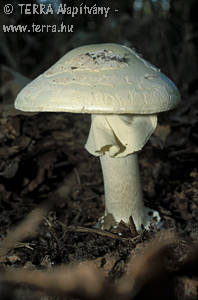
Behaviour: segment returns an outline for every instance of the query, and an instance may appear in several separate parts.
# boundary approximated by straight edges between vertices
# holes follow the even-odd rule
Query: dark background
[[[175,300],[188,299],[197,299],[198,276],[197,272],[198,210],[198,85],[198,0],[103,0],[65,1],[67,6],[84,4],[111,7],[109,17],[90,15],[79,15],[74,18],[68,15],[63,16],[51,15],[21,15],[17,3],[36,3],[35,1],[13,0],[4,1],[0,5],[0,65],[10,67],[0,69],[0,262],[0,300],[42,299],[38,291],[43,288],[46,293],[51,295],[51,282],[47,272],[59,264],[68,265],[89,260],[111,280],[119,278],[125,273],[130,259],[136,261],[140,271],[139,277],[145,287],[136,299],[171,299]],[[28,117],[13,113],[13,105],[17,93],[21,88],[12,72],[14,70],[32,79],[47,69],[68,51],[81,45],[107,42],[124,44],[134,49],[159,68],[175,83],[181,94],[181,102],[175,110],[159,114],[157,128],[150,140],[139,153],[139,158],[144,200],[148,207],[158,210],[163,221],[163,227],[168,233],[177,232],[180,237],[165,255],[158,241],[153,248],[145,246],[156,234],[157,230],[143,232],[137,236],[129,226],[121,224],[117,229],[108,228],[106,232],[96,229],[97,222],[104,213],[104,192],[101,169],[99,159],[90,155],[84,148],[90,125],[90,115],[62,113],[42,113]],[[33,23],[43,25],[74,25],[74,33],[54,33],[50,32],[34,33],[3,33],[1,25],[30,25]],[[35,288],[29,289],[16,285],[2,284],[4,273],[17,268],[22,269],[22,281]],[[46,270],[44,286],[33,273],[30,281],[23,271]],[[41,216],[28,214],[42,203],[52,204]],[[108,287],[103,289],[101,299],[118,299]],[[14,5],[14,13],[10,16],[3,13],[4,5],[9,2]],[[145,251],[137,263],[136,256],[137,249]],[[147,281],[153,281],[150,290],[146,285]],[[57,285],[56,295],[62,292]],[[10,278],[8,273],[7,281],[18,281]],[[26,221],[18,226],[26,215]],[[62,272],[54,281],[62,278]],[[192,255],[192,245],[196,246]],[[82,291],[81,298],[86,299]],[[59,299],[77,299],[64,297]],[[79,291],[77,284],[77,296]]]
[[[15,8],[13,15],[5,15],[3,12],[3,4],[1,4],[1,17],[0,22],[1,26],[0,41],[0,58],[2,63],[31,78],[33,78],[46,69],[69,50],[78,46],[85,44],[110,42],[121,43],[134,48],[146,58],[159,67],[176,83],[183,95],[186,93],[192,94],[196,92],[198,80],[197,77],[197,71],[198,57],[197,53],[198,41],[198,25],[197,20],[198,2],[194,0],[185,1],[179,0],[128,0],[120,1],[116,0],[96,1],[89,0],[85,1],[68,1],[64,2],[69,6],[75,5],[79,6],[82,2],[88,6],[92,6],[96,3],[97,6],[109,6],[111,9],[107,19],[101,15],[78,15],[73,18],[69,15],[56,16],[46,15],[21,15],[19,8],[17,6],[18,1],[12,1]],[[14,24],[12,25],[25,24],[30,25],[34,22],[36,24],[55,24],[60,25],[61,21],[65,24],[74,24],[74,33],[52,33],[44,31],[43,33],[2,33],[2,24]],[[20,3],[37,3],[34,1],[20,1]],[[118,8],[118,12],[114,11]]]

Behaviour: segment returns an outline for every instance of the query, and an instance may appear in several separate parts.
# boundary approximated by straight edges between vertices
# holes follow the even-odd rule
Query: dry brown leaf
[[[138,293],[144,286],[146,284],[150,282],[155,278],[156,278],[161,274],[166,272],[166,266],[164,260],[166,256],[165,253],[176,240],[177,237],[175,233],[171,232],[159,232],[153,240],[146,245],[144,249],[135,255],[132,255],[131,259],[128,264],[126,275],[118,282],[117,290],[119,295],[126,296],[135,297]]]
[[[7,237],[0,243],[0,259],[7,254],[10,249],[14,248],[17,243],[23,240],[28,237],[34,236],[37,228],[44,216],[48,212],[49,206],[50,205],[45,205],[38,207],[28,214],[28,216],[15,228],[9,232],[8,233]]]
[[[82,295],[91,299],[95,298],[100,295],[101,291],[103,290],[104,280],[104,276],[94,267],[90,263],[85,264],[73,267],[57,267],[50,271],[42,271],[36,270],[32,271],[24,270],[23,268],[17,269],[14,271],[9,271],[0,273],[0,281],[3,281],[17,283],[23,283],[44,291],[51,294],[62,295],[72,294],[75,295]]]

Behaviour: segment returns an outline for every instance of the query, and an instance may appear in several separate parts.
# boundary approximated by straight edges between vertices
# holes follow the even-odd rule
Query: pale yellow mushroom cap
[[[108,114],[151,114],[156,113],[174,108],[180,100],[180,94],[174,83],[170,80],[155,67],[139,56],[136,52],[125,46],[116,44],[107,44],[109,43],[83,46],[70,51],[48,70],[34,80],[23,89],[18,95],[15,102],[15,108],[24,111],[55,111],[81,113]]]

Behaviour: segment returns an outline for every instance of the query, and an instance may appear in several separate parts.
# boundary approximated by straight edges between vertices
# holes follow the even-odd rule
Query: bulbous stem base
[[[130,216],[132,216],[134,222],[137,230],[140,231],[142,227],[142,223],[146,229],[148,229],[153,218],[153,216],[155,217],[157,224],[160,220],[159,213],[145,207],[143,201],[141,183],[140,178],[138,161],[136,152],[125,157],[120,158],[116,157],[110,157],[107,151],[105,154],[100,157],[104,181],[105,197],[105,203],[106,209],[105,214],[111,213],[114,218],[116,222],[120,222],[122,219],[125,223],[129,223]]]

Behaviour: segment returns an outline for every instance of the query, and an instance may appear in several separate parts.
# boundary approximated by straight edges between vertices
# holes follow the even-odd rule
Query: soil
[[[19,2],[15,1],[15,14],[11,15],[2,14],[0,22],[7,24],[49,24],[74,22],[76,30],[74,34],[44,33],[12,33],[1,35],[1,46],[3,63],[11,69],[1,68],[0,105],[0,300],[74,300],[83,299],[110,300],[149,299],[194,300],[198,298],[198,129],[197,74],[197,24],[197,1],[170,1],[171,8],[169,12],[160,10],[159,1],[145,1],[142,10],[136,12],[131,3],[136,1],[111,1],[112,13],[108,18],[89,16],[80,16],[74,19],[70,16],[58,18],[51,16],[21,15],[16,8]],[[16,95],[21,88],[11,68],[33,79],[44,71],[69,50],[81,45],[98,42],[110,42],[123,43],[142,52],[145,58],[157,65],[177,84],[182,96],[182,101],[175,110],[159,114],[157,128],[147,144],[139,153],[139,160],[144,200],[147,206],[158,211],[163,221],[163,226],[160,230],[154,227],[149,231],[143,229],[139,235],[136,231],[132,219],[129,225],[122,222],[115,229],[106,218],[106,227],[101,229],[99,225],[105,209],[103,180],[99,159],[91,155],[84,149],[90,126],[90,115],[63,113],[43,113],[28,115],[23,115],[14,110],[13,106]],[[119,13],[114,14],[113,8],[119,8]]]
[[[26,117],[21,115],[11,116],[1,114],[0,122],[1,126],[1,145],[0,152],[1,156],[0,185],[1,194],[0,211],[0,235],[4,242],[6,235],[18,232],[18,239],[14,239],[1,257],[1,268],[5,271],[21,268],[25,270],[50,270],[59,265],[69,266],[90,261],[99,269],[110,282],[114,282],[124,275],[128,267],[129,261],[140,251],[145,257],[150,248],[146,244],[156,236],[158,231],[155,227],[150,231],[143,230],[141,235],[134,231],[133,224],[127,225],[122,222],[117,229],[109,227],[102,231],[97,223],[104,213],[104,195],[102,175],[98,158],[91,156],[84,148],[90,125],[90,116],[86,115],[63,113],[41,113]],[[163,232],[177,232],[179,236],[164,256],[167,260],[165,265],[171,274],[171,280],[172,288],[167,282],[172,299],[195,299],[197,295],[197,273],[193,273],[192,265],[189,261],[191,273],[185,270],[189,259],[197,262],[197,255],[189,257],[193,242],[196,246],[198,235],[198,185],[197,154],[198,150],[197,121],[198,107],[193,98],[189,98],[187,106],[184,101],[175,111],[159,115],[158,127],[148,143],[139,154],[139,158],[145,204],[151,208],[158,210],[163,220]],[[10,283],[2,283],[0,291],[1,299],[38,299],[55,299],[51,295],[45,296],[39,290],[16,285],[10,290]],[[35,221],[29,213],[40,207],[46,208],[38,221],[38,226],[33,229]],[[146,299],[143,286],[141,294],[138,299]],[[189,292],[193,296],[188,298],[183,296]],[[24,224],[26,224],[25,235],[22,234]],[[185,298],[178,297],[176,290]],[[22,220],[26,217],[26,223]]]

